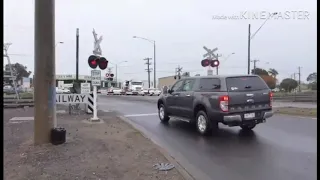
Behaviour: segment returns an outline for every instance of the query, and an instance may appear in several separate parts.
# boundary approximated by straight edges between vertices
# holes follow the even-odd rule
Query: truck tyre
[[[159,118],[161,122],[168,122],[170,118],[167,113],[165,109],[165,108],[164,104],[160,104],[159,107],[158,112]]]
[[[197,130],[200,134],[204,136],[204,135],[208,135],[212,134],[212,127],[207,115],[204,111],[201,110],[197,113],[196,118],[196,122],[195,120],[196,124]]]
[[[240,127],[245,131],[249,131],[253,129],[256,125],[257,124],[252,124],[254,125],[241,125]]]

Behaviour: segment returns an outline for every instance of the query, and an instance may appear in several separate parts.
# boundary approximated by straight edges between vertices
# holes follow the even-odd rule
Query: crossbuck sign
[[[100,45],[102,41],[102,37],[101,35],[99,39],[98,40],[97,35],[94,29],[93,28],[94,43],[94,47],[93,54],[96,55],[100,55],[100,56],[102,55],[102,51]]]
[[[202,56],[205,58],[207,57],[207,58],[211,59],[215,58],[216,60],[218,58],[216,54],[213,53],[219,49],[217,48],[215,48],[211,50],[209,49],[205,46],[203,48],[208,52]]]

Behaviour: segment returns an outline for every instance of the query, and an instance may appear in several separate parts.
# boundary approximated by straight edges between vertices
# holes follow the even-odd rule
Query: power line
[[[147,71],[148,75],[148,87],[149,89],[151,84],[150,81],[150,74],[152,71],[151,67],[150,69],[151,62],[149,61],[153,58],[145,58],[144,60],[147,62],[145,64],[147,65],[147,69],[144,69]]]
[[[298,69],[298,77],[299,75],[298,80],[298,91],[301,92],[301,85],[300,87],[301,83],[301,68],[303,68],[299,66]]]
[[[177,79],[181,79],[181,74],[183,67],[179,67],[181,66],[179,64],[177,68],[175,68],[175,77],[173,78]]]
[[[260,61],[261,60],[253,60],[249,61],[254,63],[253,71],[255,72],[252,74],[256,74],[256,63]]]

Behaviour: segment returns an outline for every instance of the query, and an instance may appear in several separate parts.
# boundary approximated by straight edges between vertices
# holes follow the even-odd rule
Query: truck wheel
[[[202,135],[208,135],[212,133],[212,128],[207,116],[207,114],[203,111],[199,111],[196,116],[196,125],[198,132]]]
[[[248,131],[252,130],[256,125],[257,124],[252,124],[254,125],[242,125],[240,126],[243,130]]]
[[[159,119],[160,117],[161,122],[168,122],[170,118],[167,114],[167,113],[163,104],[160,104],[158,111]]]

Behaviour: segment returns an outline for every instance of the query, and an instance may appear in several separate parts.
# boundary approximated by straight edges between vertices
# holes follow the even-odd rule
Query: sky
[[[298,73],[298,67],[301,66],[301,78],[303,82],[311,72],[316,72],[316,40],[317,36],[316,29],[316,0],[270,0],[266,1],[232,0],[217,1],[209,0],[119,0],[55,0],[55,38],[56,42],[64,42],[56,46],[56,74],[75,74],[76,50],[76,27],[80,30],[79,51],[79,74],[84,75],[90,75],[90,70],[87,60],[92,53],[94,39],[92,33],[93,27],[99,36],[104,36],[101,44],[102,54],[110,61],[109,66],[115,74],[115,68],[113,64],[118,64],[118,79],[125,80],[134,78],[143,80],[147,79],[146,65],[143,59],[148,57],[153,58],[153,43],[140,39],[134,39],[133,36],[137,36],[155,40],[156,44],[156,52],[157,78],[167,76],[174,75],[176,66],[183,67],[182,72],[189,72],[193,75],[197,74],[206,75],[206,68],[202,67],[200,63],[205,52],[203,45],[210,49],[219,48],[215,53],[221,54],[220,61],[219,74],[247,74],[248,46],[248,24],[251,24],[252,35],[268,19],[251,41],[251,60],[258,59],[257,68],[275,68],[279,73],[278,79],[288,78],[294,73]],[[30,71],[34,71],[34,0],[4,0],[4,41],[12,43],[8,52],[13,63],[17,62],[26,65]],[[279,12],[275,16],[268,18],[272,12]],[[153,72],[150,78],[153,79]]]

